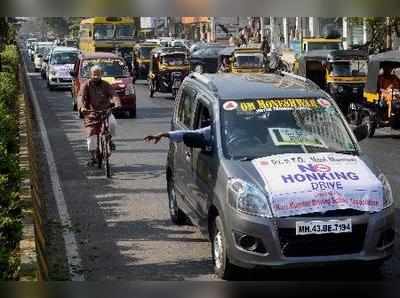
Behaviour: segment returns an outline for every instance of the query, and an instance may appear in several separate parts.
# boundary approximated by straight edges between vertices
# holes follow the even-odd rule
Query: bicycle
[[[110,126],[109,122],[109,118],[112,112],[114,105],[112,105],[109,109],[103,110],[87,110],[83,112],[88,113],[95,113],[96,117],[100,119],[101,123],[100,134],[97,134],[97,143],[96,156],[98,168],[100,169],[104,166],[105,173],[107,178],[111,178],[111,173],[110,158],[112,150],[112,141],[111,143],[112,138],[111,133],[109,127]]]

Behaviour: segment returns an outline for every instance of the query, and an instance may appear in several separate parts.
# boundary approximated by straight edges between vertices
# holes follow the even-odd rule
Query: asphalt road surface
[[[210,255],[210,245],[193,226],[174,226],[169,219],[165,175],[165,167],[168,144],[165,140],[156,145],[143,143],[143,136],[169,129],[174,100],[166,94],[156,94],[156,98],[149,98],[145,84],[140,82],[136,85],[137,96],[137,119],[118,118],[119,132],[115,142],[118,150],[111,157],[113,175],[112,179],[106,179],[102,170],[86,168],[87,155],[84,132],[77,114],[72,111],[71,97],[68,91],[47,91],[46,84],[37,73],[28,72],[40,105],[47,129],[63,191],[72,222],[72,227],[61,227],[50,185],[47,169],[44,163],[42,175],[48,209],[47,230],[50,273],[51,278],[60,280],[69,279],[62,236],[62,229],[70,229],[76,236],[82,265],[74,270],[83,274],[86,280],[214,280]],[[249,280],[307,280],[311,281],[328,280],[344,281],[387,280],[400,280],[399,244],[397,243],[395,256],[387,261],[380,272],[373,272],[362,270],[353,266],[313,269],[244,272],[241,278]],[[362,147],[386,174],[392,184],[398,207],[400,187],[400,135],[388,129],[377,130],[377,137],[362,142]],[[28,63],[30,71],[33,67]],[[42,160],[47,157],[43,153]]]

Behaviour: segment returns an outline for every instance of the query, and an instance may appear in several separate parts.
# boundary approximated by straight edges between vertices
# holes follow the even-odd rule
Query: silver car
[[[258,266],[279,267],[304,266],[350,262],[378,265],[391,256],[395,239],[394,223],[395,217],[392,191],[387,179],[359,148],[358,141],[368,136],[368,128],[362,125],[351,129],[331,97],[311,82],[292,75],[258,74],[214,74],[202,75],[193,73],[184,80],[176,98],[176,105],[172,123],[172,130],[186,130],[182,142],[171,143],[167,163],[167,181],[171,219],[175,224],[195,223],[211,240],[215,273],[221,278],[228,279],[237,271],[238,267],[253,268]],[[195,131],[200,128],[211,129],[209,135]]]

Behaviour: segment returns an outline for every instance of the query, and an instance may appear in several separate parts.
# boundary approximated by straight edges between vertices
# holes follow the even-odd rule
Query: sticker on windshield
[[[269,128],[268,130],[271,137],[276,147],[277,146],[308,146],[324,148],[328,148],[321,138],[315,135],[300,129],[284,128]]]
[[[313,109],[317,109],[321,107],[321,106],[316,99],[258,99],[260,100],[244,101],[240,103],[240,110],[243,112],[253,112],[274,111],[285,110],[304,109],[308,110]]]
[[[223,109],[226,111],[232,111],[237,109],[238,105],[238,103],[234,101],[228,101],[223,104]]]
[[[331,103],[326,99],[321,98],[317,100],[321,107],[325,108],[329,108],[331,105]]]

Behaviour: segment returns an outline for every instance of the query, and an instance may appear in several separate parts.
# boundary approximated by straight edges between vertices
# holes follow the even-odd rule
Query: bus
[[[134,18],[130,17],[92,17],[81,21],[80,25],[79,40],[79,47],[82,52],[87,54],[95,52],[113,52],[123,57],[129,65],[132,61],[133,47],[134,49],[136,31]]]

